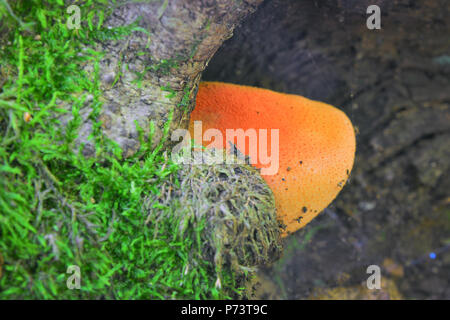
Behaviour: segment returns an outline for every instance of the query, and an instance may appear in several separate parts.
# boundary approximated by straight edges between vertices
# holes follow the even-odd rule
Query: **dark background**
[[[250,85],[301,95],[335,105],[345,111],[358,131],[356,160],[350,181],[331,206],[306,227],[287,239],[284,257],[273,266],[262,271],[255,297],[299,299],[321,297],[394,299],[401,298],[450,299],[450,139],[450,4],[448,0],[394,1],[360,1],[266,0],[255,13],[236,29],[233,37],[227,41],[210,62],[202,79]],[[366,269],[371,263],[382,267],[383,289],[373,292],[365,291]],[[380,5],[382,30],[369,30],[366,26],[366,8],[372,4]],[[435,260],[428,257],[431,252],[437,253]]]

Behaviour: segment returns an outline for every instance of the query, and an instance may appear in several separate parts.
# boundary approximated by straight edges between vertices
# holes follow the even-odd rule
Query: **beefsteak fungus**
[[[221,132],[212,143],[206,139],[213,140],[209,134],[207,138],[201,137],[202,141],[198,141],[198,133],[194,143],[208,147],[237,148],[241,153],[250,157],[250,163],[260,170],[274,165],[268,163],[260,156],[278,152],[278,158],[272,154],[272,160],[278,161],[275,171],[268,174],[261,170],[262,175],[274,194],[278,218],[285,224],[284,235],[302,228],[330,204],[340,191],[346,182],[353,166],[356,144],[354,129],[350,120],[342,111],[330,105],[296,95],[280,93],[265,89],[217,82],[202,82],[199,87],[195,108],[191,114],[189,131],[194,138],[194,121],[201,121],[202,130],[215,129]],[[246,134],[244,146],[235,136],[228,141],[226,131],[240,129]],[[260,133],[266,128],[265,141]],[[278,129],[278,134],[268,135]],[[257,140],[253,139],[255,131]]]

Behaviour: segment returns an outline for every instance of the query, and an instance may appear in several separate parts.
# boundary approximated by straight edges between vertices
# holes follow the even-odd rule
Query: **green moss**
[[[211,228],[206,211],[194,217],[184,213],[195,204],[185,205],[181,190],[184,179],[178,167],[163,150],[162,143],[155,149],[151,149],[151,138],[144,142],[141,128],[141,149],[131,158],[123,159],[121,149],[102,134],[98,118],[102,106],[100,101],[99,62],[103,53],[89,49],[78,55],[83,47],[90,46],[98,39],[117,39],[138,30],[135,24],[110,30],[102,27],[102,22],[108,13],[105,1],[86,1],[81,5],[82,15],[103,10],[105,14],[95,19],[91,14],[80,30],[68,30],[66,24],[67,14],[63,1],[20,0],[13,2],[0,1],[0,53],[0,226],[0,299],[56,299],[101,298],[113,299],[202,298],[224,298],[240,294],[242,271],[266,260],[272,247],[261,247],[249,232],[242,235],[254,244],[232,250],[220,241],[211,242]],[[94,126],[95,156],[87,159],[82,156],[83,145],[74,153],[74,143],[81,121],[79,111],[92,95],[90,118]],[[81,289],[67,289],[67,268],[71,265],[79,265],[81,273]],[[57,116],[67,111],[60,107],[62,103],[72,106],[73,118],[62,131]],[[179,199],[166,206],[168,184]],[[257,237],[277,236],[273,229],[254,231]],[[82,66],[88,62],[94,65],[93,75],[82,72]],[[262,214],[263,210],[256,205],[248,212],[254,216]],[[219,260],[210,259],[210,254],[219,249]],[[250,217],[240,210],[244,223]],[[164,130],[167,135],[171,119]],[[218,276],[221,280],[221,288],[217,284]]]
[[[235,156],[224,153],[223,157],[227,159],[224,163],[212,165],[215,153],[209,149],[202,152],[193,151],[192,160],[202,156],[202,164],[188,163],[182,165],[176,175],[172,175],[159,186],[160,193],[156,196],[152,194],[145,199],[145,206],[149,212],[148,221],[157,221],[161,219],[174,219],[180,223],[173,231],[173,237],[180,238],[197,239],[196,251],[191,251],[188,258],[183,258],[187,269],[194,274],[200,269],[209,270],[207,274],[215,274],[217,278],[215,286],[223,288],[226,294],[234,297],[247,296],[252,292],[244,290],[259,266],[269,264],[277,259],[281,253],[280,227],[276,217],[275,202],[272,192],[255,168],[244,164],[240,164]],[[199,283],[200,287],[205,283]]]

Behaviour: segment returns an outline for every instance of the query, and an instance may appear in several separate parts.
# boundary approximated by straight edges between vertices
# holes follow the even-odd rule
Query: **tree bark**
[[[135,120],[147,135],[149,125],[152,120],[156,128],[152,142],[154,147],[161,139],[163,126],[167,122],[169,113],[174,112],[169,134],[175,128],[187,128],[190,112],[193,108],[198,85],[202,73],[211,58],[224,41],[230,37],[235,27],[246,16],[255,10],[262,0],[247,0],[243,1],[229,0],[163,0],[165,1],[131,2],[117,6],[110,17],[105,22],[104,26],[113,27],[131,24],[140,17],[138,25],[148,31],[150,35],[138,31],[122,40],[98,43],[98,48],[107,53],[100,62],[103,96],[103,106],[100,118],[103,130],[107,137],[117,142],[124,151],[125,158],[134,154],[139,147],[138,133]],[[91,110],[86,105],[81,113],[83,121],[77,143],[85,143],[84,154],[88,156],[93,155],[95,148],[88,138],[92,131],[92,124],[88,117]],[[140,86],[135,82],[140,76],[136,73],[144,74]],[[85,70],[92,71],[94,66],[88,65]],[[62,118],[63,124],[71,118],[66,117]]]

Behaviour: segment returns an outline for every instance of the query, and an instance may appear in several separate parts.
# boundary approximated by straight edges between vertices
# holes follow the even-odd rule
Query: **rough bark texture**
[[[376,264],[382,267],[382,276],[393,278],[402,295],[407,298],[450,298],[448,272],[450,265],[449,237],[450,231],[450,46],[449,2],[445,0],[354,1],[338,0],[317,1],[309,0],[267,0],[219,51],[212,60],[204,75],[204,79],[258,86],[301,95],[333,104],[344,109],[360,132],[357,138],[357,157],[351,180],[332,206],[287,242],[285,255],[278,265],[265,273],[277,281],[266,290],[273,298],[307,298],[315,288],[365,286],[367,265]],[[382,13],[381,30],[368,30],[366,26],[366,8],[372,4],[379,4]],[[303,250],[300,245],[308,232],[313,232],[320,227]],[[437,258],[433,260],[428,257],[429,252],[437,252]]]
[[[192,109],[198,83],[202,73],[210,59],[223,42],[232,35],[233,29],[246,15],[254,10],[263,0],[249,0],[245,1],[227,0],[173,0],[167,1],[132,2],[116,7],[104,26],[116,27],[130,24],[140,17],[139,26],[150,32],[150,37],[143,32],[135,32],[125,39],[97,44],[106,54],[101,63],[103,112],[100,117],[103,129],[107,136],[118,143],[123,148],[125,156],[130,156],[137,150],[139,144],[135,121],[148,133],[149,121],[154,121],[156,129],[153,144],[157,145],[162,135],[162,129],[168,118],[169,113],[173,110],[173,120],[171,128],[187,128],[189,114]],[[81,113],[84,119],[78,142],[88,142],[84,150],[85,155],[92,155],[94,151],[93,145],[87,139],[92,130],[92,124],[88,117],[90,109],[86,107]],[[135,81],[138,77],[137,73],[145,73],[140,85]],[[94,66],[90,65],[85,67],[90,72]]]

